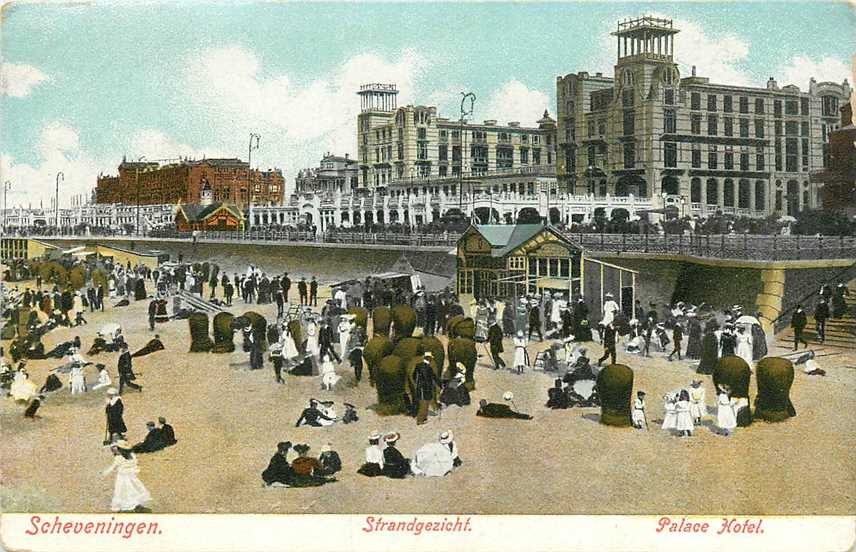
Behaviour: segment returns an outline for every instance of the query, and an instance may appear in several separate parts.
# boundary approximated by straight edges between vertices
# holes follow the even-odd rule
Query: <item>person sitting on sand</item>
[[[548,389],[548,400],[545,406],[552,409],[566,409],[570,406],[567,394],[563,386],[563,382],[561,378],[557,378],[554,382],[554,386]]]
[[[165,447],[161,439],[161,433],[153,421],[146,422],[147,432],[144,441],[133,446],[132,450],[136,453],[149,453],[161,450]]]
[[[164,417],[159,417],[158,419],[159,429],[161,433],[161,440],[165,446],[171,446],[177,443],[175,436],[174,428],[168,423]]]
[[[389,478],[401,479],[410,474],[410,460],[405,458],[396,447],[397,442],[400,438],[400,434],[394,432],[385,436],[384,440],[386,447],[383,452],[383,465],[382,470],[384,475]]]
[[[318,460],[320,467],[318,474],[322,476],[331,476],[333,475],[342,469],[341,459],[336,451],[332,449],[332,445],[328,443],[322,446]]]
[[[286,486],[291,483],[294,477],[294,472],[291,466],[287,460],[287,454],[291,447],[291,443],[287,441],[278,443],[276,452],[271,458],[268,466],[261,474],[263,481],[266,486]]]
[[[369,437],[369,445],[365,450],[365,463],[356,472],[369,477],[374,477],[383,475],[384,461],[384,453],[379,444],[382,437],[378,432],[373,432]]]
[[[143,347],[137,351],[130,355],[135,358],[140,357],[159,351],[164,350],[165,348],[158,334],[156,334],[153,339],[149,340],[147,344]]]
[[[452,379],[445,384],[439,398],[439,402],[446,407],[456,405],[461,407],[469,405],[471,401],[469,392],[465,384],[465,373],[459,370]]]
[[[322,467],[318,459],[307,456],[311,446],[304,444],[298,444],[293,447],[298,454],[298,458],[292,461],[291,468],[294,473],[293,479],[289,486],[296,487],[308,487],[324,485],[329,480],[321,474]]]
[[[97,383],[93,386],[92,390],[97,390],[103,388],[109,387],[112,383],[111,379],[105,365],[100,363],[99,362],[96,366],[98,373],[98,379]]]
[[[321,427],[322,425],[321,420],[334,421],[336,419],[327,416],[318,409],[319,404],[318,401],[314,399],[310,399],[308,408],[304,409],[296,423],[296,427],[300,427],[301,425],[305,425],[315,427]]]

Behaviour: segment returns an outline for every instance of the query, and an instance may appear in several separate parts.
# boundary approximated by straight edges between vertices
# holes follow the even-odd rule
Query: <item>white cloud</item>
[[[843,60],[830,56],[815,59],[804,55],[794,57],[786,64],[777,70],[775,77],[780,85],[794,84],[804,90],[808,88],[809,81],[813,76],[818,82],[829,81],[839,83],[852,74],[850,66]]]
[[[51,122],[42,128],[36,149],[39,153],[38,164],[34,165],[16,162],[14,158],[6,154],[0,155],[0,178],[4,181],[9,180],[12,184],[12,191],[7,198],[10,206],[20,205],[37,207],[42,201],[45,208],[50,207],[55,194],[56,173],[62,171],[64,178],[60,183],[59,203],[61,207],[71,206],[72,195],[81,194],[86,198],[95,184],[97,176],[101,170],[98,163],[80,149],[78,133],[75,129],[61,122]]]
[[[127,151],[130,158],[136,159],[141,156],[153,161],[183,157],[194,159],[200,159],[204,157],[229,157],[233,156],[215,148],[203,149],[198,148],[177,141],[159,129],[143,129],[133,134],[128,142]]]
[[[484,118],[496,119],[501,124],[513,121],[519,122],[524,126],[535,126],[535,122],[542,117],[544,110],[549,108],[549,98],[547,94],[541,91],[531,89],[521,82],[516,80],[510,80],[489,96],[483,109],[478,108],[478,112],[486,114]]]
[[[186,60],[184,79],[189,100],[209,114],[214,144],[225,150],[236,151],[236,139],[245,145],[250,132],[261,133],[261,147],[254,155],[254,164],[264,168],[276,166],[283,168],[292,176],[302,167],[315,166],[324,151],[356,153],[356,119],[361,106],[355,92],[367,82],[397,83],[399,89],[398,104],[413,103],[416,82],[425,66],[425,60],[413,50],[404,50],[392,61],[370,52],[354,56],[328,73],[306,82],[296,82],[288,75],[263,76],[262,66],[255,53],[240,46],[234,45],[200,51]]]
[[[42,83],[51,79],[39,69],[30,65],[9,63],[3,63],[0,66],[0,95],[15,97],[25,97],[29,95],[32,89]]]

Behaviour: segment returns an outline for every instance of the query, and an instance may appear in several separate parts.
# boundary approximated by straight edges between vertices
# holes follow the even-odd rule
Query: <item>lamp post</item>
[[[135,231],[137,235],[140,235],[140,183],[139,179],[140,165],[141,162],[147,158],[144,156],[140,156],[137,163],[136,170],[136,216]]]
[[[61,179],[64,183],[64,173],[60,171],[56,175],[56,188],[55,195],[56,223],[57,233],[59,233],[60,228],[59,205],[58,201],[58,197],[59,183]]]
[[[460,143],[460,171],[459,194],[459,211],[462,212],[463,194],[464,157],[465,153],[464,150],[465,146],[464,135],[464,124],[467,116],[471,116],[473,112],[476,96],[471,92],[461,92],[462,97],[460,107],[460,133],[459,137]]]
[[[7,193],[11,188],[11,181],[8,180],[4,182],[3,189],[3,233],[5,234],[7,226]]]
[[[250,204],[251,192],[251,157],[252,151],[259,149],[260,135],[256,133],[249,133],[248,158],[247,187],[247,203]]]

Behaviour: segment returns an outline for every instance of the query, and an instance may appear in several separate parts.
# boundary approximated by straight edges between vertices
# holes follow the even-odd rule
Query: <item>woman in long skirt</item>
[[[681,436],[691,436],[694,428],[693,419],[690,410],[690,406],[689,393],[685,389],[680,392],[678,400],[675,405],[676,419],[676,428]]]
[[[700,362],[697,371],[700,374],[712,374],[717,364],[719,357],[719,348],[718,339],[715,330],[717,329],[711,326],[707,328],[702,341],[702,348]]]
[[[86,392],[86,387],[85,378],[83,372],[83,367],[80,365],[75,363],[71,368],[69,384],[70,382],[70,390],[71,394],[81,394]]]
[[[735,402],[730,396],[730,391],[727,385],[720,385],[717,397],[717,424],[724,435],[728,436],[736,426],[736,418],[734,408]]]
[[[283,343],[282,354],[286,361],[293,362],[299,355],[292,333],[286,324],[284,328],[284,333],[281,338]]]
[[[693,360],[700,359],[702,355],[702,328],[694,313],[691,313],[687,315],[690,319],[688,325],[688,337],[686,353],[686,357]]]
[[[526,359],[526,340],[522,330],[518,330],[517,334],[513,341],[514,347],[513,365],[517,372],[522,374],[527,364]]]
[[[105,476],[115,470],[116,476],[114,491],[111,503],[111,510],[115,512],[128,512],[142,509],[147,502],[151,500],[151,496],[137,476],[139,470],[136,457],[126,441],[120,439],[110,447],[114,455],[113,463],[101,474]]]
[[[746,326],[740,326],[736,335],[736,354],[744,360],[751,368],[753,361],[753,349],[751,339],[751,335],[746,330]]]

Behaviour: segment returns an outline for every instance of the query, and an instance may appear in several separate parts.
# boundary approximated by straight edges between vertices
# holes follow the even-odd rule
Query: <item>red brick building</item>
[[[824,184],[821,190],[823,206],[827,209],[843,211],[856,215],[856,126],[853,122],[852,104],[846,103],[841,109],[841,127],[829,133],[828,154],[828,167],[820,176]]]
[[[129,162],[124,159],[118,167],[118,175],[98,176],[95,197],[96,203],[114,203],[137,204],[139,192],[139,204],[199,203],[201,190],[205,182],[210,186],[214,201],[227,201],[243,207],[250,203],[258,205],[282,204],[285,184],[281,169],[274,169],[266,171],[250,170],[248,164],[236,158],[221,159],[183,160],[179,162],[162,165],[155,162]]]

